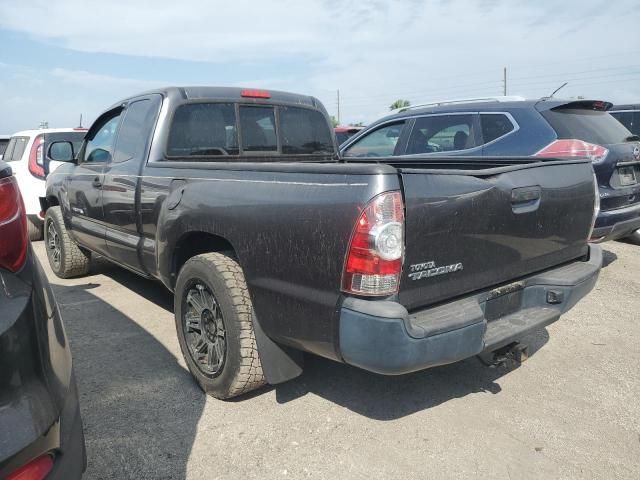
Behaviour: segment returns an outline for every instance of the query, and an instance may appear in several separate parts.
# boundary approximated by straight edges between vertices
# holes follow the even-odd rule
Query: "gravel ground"
[[[606,264],[594,291],[558,322],[526,338],[534,355],[519,367],[486,368],[475,359],[401,377],[382,377],[316,357],[308,357],[303,376],[278,387],[268,387],[240,400],[223,402],[205,396],[192,380],[182,360],[174,328],[171,296],[162,286],[101,261],[95,263],[90,277],[61,281],[49,271],[42,241],[34,245],[57,294],[73,351],[88,449],[88,479],[310,478],[364,479],[419,478],[502,478],[506,479],[553,478],[640,478],[640,247],[618,242],[605,244]]]

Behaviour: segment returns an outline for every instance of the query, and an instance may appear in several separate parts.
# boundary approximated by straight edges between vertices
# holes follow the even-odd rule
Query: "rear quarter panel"
[[[274,340],[331,358],[339,358],[336,349],[337,328],[336,319],[344,259],[353,228],[360,212],[368,200],[380,192],[399,188],[398,175],[393,167],[374,165],[362,166],[328,164],[314,165],[292,164],[290,169],[278,166],[278,171],[224,170],[206,169],[182,170],[147,167],[143,183],[143,196],[151,200],[147,210],[148,218],[153,218],[155,209],[158,215],[157,244],[159,276],[172,286],[176,280],[170,276],[175,246],[188,232],[207,232],[223,237],[231,243],[244,271],[256,313],[265,332]]]

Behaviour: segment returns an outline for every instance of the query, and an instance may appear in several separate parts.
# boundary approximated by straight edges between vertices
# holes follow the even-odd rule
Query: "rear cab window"
[[[167,141],[166,156],[171,159],[191,157],[205,157],[210,160],[225,161],[235,160],[241,157],[255,157],[275,155],[330,155],[334,153],[334,147],[331,130],[325,116],[319,111],[309,108],[280,105],[241,104],[233,103],[207,102],[205,103],[189,103],[178,106],[174,114]]]

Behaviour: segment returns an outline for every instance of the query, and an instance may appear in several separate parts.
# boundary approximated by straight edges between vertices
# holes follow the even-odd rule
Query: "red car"
[[[334,128],[337,144],[340,145],[348,139],[366,127],[362,126],[338,126]]]

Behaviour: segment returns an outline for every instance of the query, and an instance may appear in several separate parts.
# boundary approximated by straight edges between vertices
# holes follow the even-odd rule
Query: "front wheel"
[[[64,224],[61,210],[59,206],[55,206],[48,209],[45,217],[44,226],[45,246],[50,267],[57,276],[65,279],[85,275],[88,273],[90,266],[90,253],[80,248],[70,237]]]
[[[252,320],[252,306],[242,269],[234,259],[222,253],[208,253],[195,256],[187,261],[180,271],[176,285],[174,305],[176,327],[181,350],[190,371],[198,383],[205,392],[219,399],[230,398],[251,391],[265,384],[264,377],[256,343]]]

